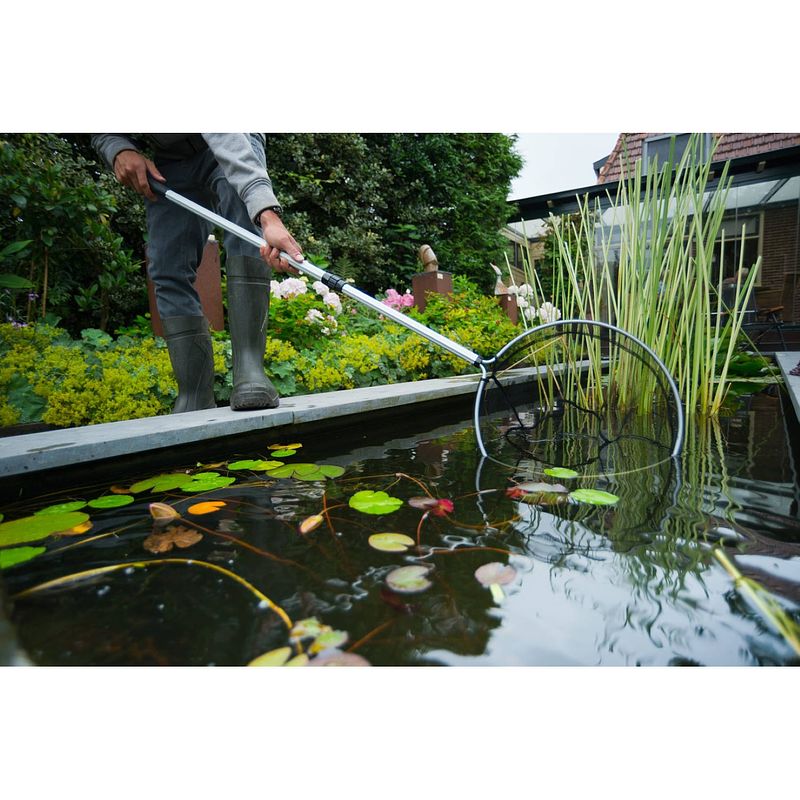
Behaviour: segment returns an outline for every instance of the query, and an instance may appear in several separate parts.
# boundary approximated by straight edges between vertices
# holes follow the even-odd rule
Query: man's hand
[[[165,182],[165,179],[158,170],[153,161],[147,158],[137,151],[133,150],[122,150],[117,155],[114,161],[114,172],[117,179],[121,184],[133,189],[141,195],[152,201],[158,200],[148,183],[148,173],[161,182]]]
[[[303,261],[303,256],[300,247],[286,229],[279,215],[272,211],[266,210],[260,214],[260,221],[263,237],[268,244],[261,247],[260,252],[262,257],[275,271],[284,273],[299,274],[298,270],[294,268],[287,262],[279,257],[282,250],[297,261]]]

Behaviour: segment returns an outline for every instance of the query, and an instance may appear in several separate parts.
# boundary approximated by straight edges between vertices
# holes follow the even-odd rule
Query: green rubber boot
[[[213,351],[206,317],[184,316],[177,316],[161,319],[174,376],[178,384],[178,396],[171,413],[178,413],[212,408],[216,407],[213,389],[214,377]]]
[[[259,258],[244,256],[229,257],[226,263],[228,311],[228,321],[231,338],[233,361],[233,389],[230,400],[230,407],[234,410],[246,410],[276,408],[279,404],[278,392],[266,376],[264,369],[264,358],[269,307],[271,269]]]

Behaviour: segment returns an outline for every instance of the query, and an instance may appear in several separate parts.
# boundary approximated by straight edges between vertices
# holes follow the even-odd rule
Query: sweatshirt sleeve
[[[267,171],[263,155],[254,150],[250,135],[243,133],[203,133],[203,137],[223,171],[226,177],[246,205],[250,217],[254,222],[260,212],[266,208],[273,207],[280,209],[280,205],[273,191],[272,183]]]
[[[120,151],[127,150],[131,150],[140,151],[131,138],[121,134],[93,134],[90,139],[91,145],[104,161],[109,168],[113,169],[114,160]]]

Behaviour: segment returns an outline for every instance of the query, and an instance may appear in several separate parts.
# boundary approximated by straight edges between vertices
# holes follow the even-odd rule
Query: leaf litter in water
[[[36,541],[43,539],[58,532],[71,529],[88,521],[89,515],[81,511],[74,511],[70,512],[62,512],[31,516],[0,523],[0,547]]]
[[[407,551],[409,547],[415,545],[415,540],[407,535],[399,533],[387,532],[373,534],[369,537],[368,542],[370,546],[377,550],[384,552],[403,552]]]
[[[385,580],[387,584],[393,591],[403,594],[411,594],[421,592],[427,590],[432,584],[427,577],[432,567],[421,565],[411,565],[397,568],[388,573]]]
[[[323,516],[319,514],[315,514],[304,519],[298,527],[299,533],[303,535],[310,533],[321,525],[324,520]]]
[[[569,497],[579,502],[595,505],[611,505],[615,504],[619,501],[619,497],[611,493],[602,490],[590,489],[579,489],[570,493]]]
[[[395,511],[403,505],[403,501],[397,498],[390,496],[384,491],[363,490],[358,492],[352,496],[348,502],[349,506],[363,513],[378,515],[390,513]]]
[[[146,538],[143,543],[144,548],[154,554],[169,552],[174,546],[182,549],[190,546],[200,541],[204,537],[199,532],[184,526],[174,525],[162,531],[155,531]]]
[[[412,507],[426,511],[437,516],[444,516],[454,510],[454,506],[453,501],[445,498],[437,498],[422,496],[409,498],[408,503]]]

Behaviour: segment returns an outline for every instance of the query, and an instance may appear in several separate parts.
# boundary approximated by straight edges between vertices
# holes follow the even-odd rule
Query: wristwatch
[[[259,212],[255,219],[256,225],[260,225],[261,215],[266,211],[271,211],[275,213],[280,217],[282,217],[283,209],[279,204],[274,206],[266,207]]]

